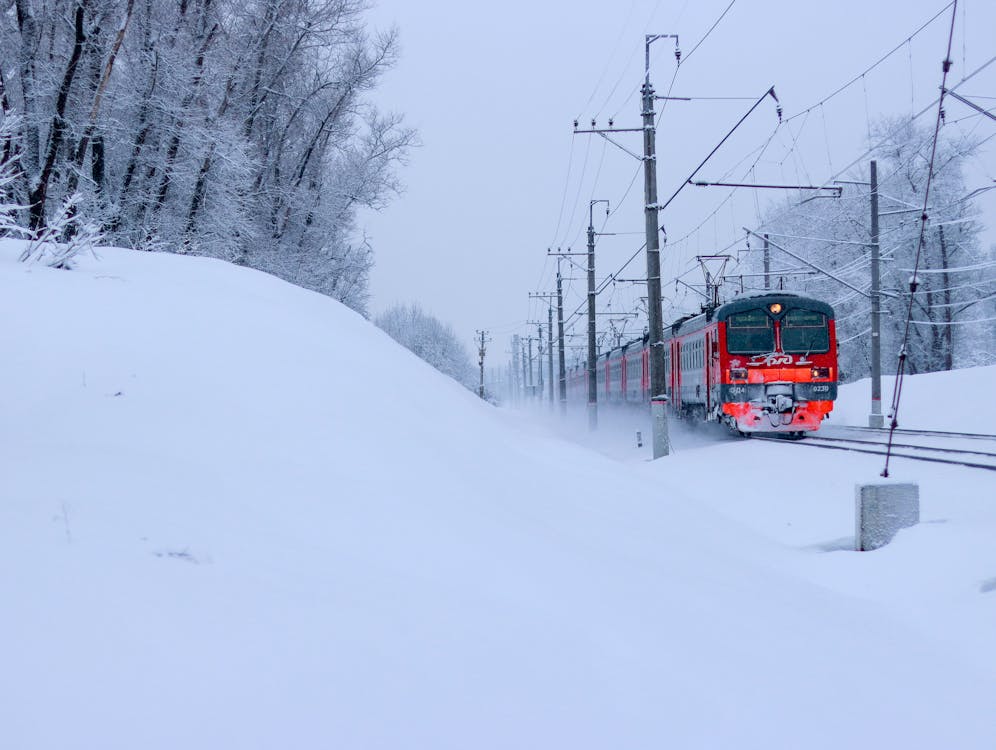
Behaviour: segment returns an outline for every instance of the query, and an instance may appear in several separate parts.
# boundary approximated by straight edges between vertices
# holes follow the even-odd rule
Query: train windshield
[[[727,344],[728,352],[732,354],[764,354],[774,351],[775,347],[774,327],[771,319],[763,308],[732,315],[727,320]]]
[[[824,314],[804,309],[793,309],[786,312],[780,322],[782,350],[787,353],[802,354],[829,352],[829,333],[827,319]]]

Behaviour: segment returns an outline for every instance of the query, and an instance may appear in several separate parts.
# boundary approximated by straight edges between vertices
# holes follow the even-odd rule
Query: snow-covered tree
[[[437,369],[473,391],[477,386],[476,370],[466,348],[455,334],[451,326],[440,321],[425,311],[416,303],[395,305],[376,318],[375,323],[396,341]]]
[[[17,165],[10,194],[20,224],[37,232],[53,225],[73,195],[63,240],[90,223],[102,228],[110,242],[140,248],[209,255],[260,268],[364,310],[372,250],[355,221],[359,207],[382,207],[399,188],[394,171],[415,139],[398,116],[377,112],[368,97],[397,57],[396,33],[372,34],[366,26],[367,0],[47,0],[12,0],[0,16],[0,45],[12,54],[0,73],[0,105],[4,114],[21,113],[21,124],[9,143]]]

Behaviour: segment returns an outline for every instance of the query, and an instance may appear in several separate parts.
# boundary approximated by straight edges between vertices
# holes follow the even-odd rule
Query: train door
[[[705,335],[705,355],[704,360],[705,378],[705,410],[707,418],[711,411],[712,396],[713,370],[712,352],[713,346],[713,336],[711,331],[707,331]]]
[[[621,389],[620,387],[621,401],[624,402],[627,400],[628,379],[628,360],[627,351],[624,349],[621,354],[621,369],[620,373],[621,377]]]
[[[649,348],[645,345],[641,353],[641,382],[642,400],[649,402],[650,398],[649,360]]]
[[[681,374],[682,369],[681,364],[681,347],[679,339],[673,339],[671,343],[672,350],[671,365],[672,405],[675,410],[680,410],[682,401],[682,396],[681,387],[682,383]]]

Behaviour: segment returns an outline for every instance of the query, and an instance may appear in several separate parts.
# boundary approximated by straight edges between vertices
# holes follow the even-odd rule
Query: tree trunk
[[[193,102],[203,76],[205,56],[220,27],[216,22],[205,36],[195,61],[195,74],[191,82],[190,89],[184,98],[180,106],[180,115],[174,124],[174,131],[167,149],[160,185],[152,206],[153,219],[157,216],[165,204],[171,182],[173,170],[180,146],[180,134],[184,124],[183,115],[190,107]]]
[[[134,0],[128,0],[123,21],[117,33],[102,72],[98,65],[95,69],[97,78],[91,108],[86,127],[78,142],[73,155],[73,162],[67,182],[67,195],[72,195],[77,190],[80,173],[83,168],[88,148],[96,130],[96,122],[103,96],[110,78],[116,58],[121,46],[133,12]],[[76,204],[70,210],[69,222],[65,233],[65,242],[75,235],[77,228],[75,219]],[[98,192],[101,187],[98,182]]]
[[[191,238],[196,227],[198,215],[203,205],[205,197],[207,178],[210,172],[216,144],[212,142],[209,147],[208,152],[201,164],[192,197],[184,233],[184,246],[189,247]],[[207,123],[209,131],[212,124],[223,117],[229,105],[231,95],[235,87],[234,77],[230,77],[226,85],[225,94],[217,112]]]
[[[24,113],[24,121],[22,126],[24,149],[22,168],[28,176],[38,172],[40,157],[40,139],[37,122],[35,84],[36,80],[35,65],[35,57],[38,40],[37,24],[32,14],[27,0],[16,0],[16,11],[20,40],[19,59],[20,81]]]
[[[45,160],[36,183],[29,191],[29,228],[35,232],[44,225],[49,186],[53,175],[56,159],[64,140],[66,128],[65,115],[66,106],[86,37],[84,26],[84,16],[89,0],[79,0],[74,16],[74,43],[72,52],[63,75],[56,102],[56,107],[47,144]]]
[[[954,367],[953,327],[952,322],[953,313],[952,306],[952,299],[950,280],[947,270],[949,266],[947,248],[942,224],[938,228],[941,260],[944,271],[942,277],[944,308],[943,306],[945,327],[943,332],[944,344],[944,369],[950,372]]]

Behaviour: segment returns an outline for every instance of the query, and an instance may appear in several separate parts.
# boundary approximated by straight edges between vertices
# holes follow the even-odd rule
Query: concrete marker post
[[[909,482],[880,482],[872,484],[859,484],[855,486],[855,551],[867,551],[880,548],[888,544],[900,529],[918,525],[920,517],[918,484]]]

